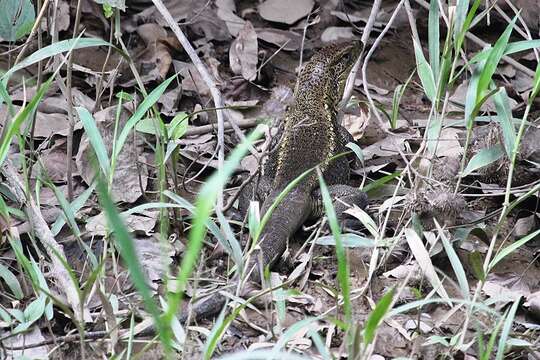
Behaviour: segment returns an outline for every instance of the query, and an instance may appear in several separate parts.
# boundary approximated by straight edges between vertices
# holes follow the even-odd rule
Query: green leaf
[[[126,7],[125,0],[95,0],[93,1],[97,3],[105,6],[109,6],[109,7],[118,9],[124,11],[126,11]]]
[[[345,248],[342,243],[341,236],[340,226],[338,222],[337,217],[328,188],[320,171],[318,171],[319,182],[322,198],[325,210],[331,230],[331,231],[336,243],[335,247],[338,264],[338,271],[337,276],[339,285],[341,289],[341,293],[343,297],[343,305],[345,317],[345,321],[350,324],[352,320],[352,312],[350,296],[349,268],[346,256]]]
[[[496,108],[498,114],[497,119],[501,127],[503,134],[504,146],[507,156],[511,158],[512,153],[516,139],[516,132],[514,127],[513,122],[512,112],[510,106],[509,98],[504,87],[503,86],[493,97]]]
[[[507,256],[529,241],[533,239],[540,234],[540,228],[534,232],[514,242],[503,249],[497,254],[489,264],[488,268],[488,272],[493,269],[495,265]]]
[[[439,16],[439,11],[438,0],[430,0],[430,6],[428,20],[428,36],[429,58],[432,71],[433,71],[435,82],[436,84],[439,76],[440,46]]]
[[[110,173],[110,165],[109,158],[107,153],[107,149],[103,141],[103,139],[96,125],[96,123],[93,117],[88,110],[82,107],[74,107],[77,111],[86,133],[98,160],[99,165],[101,170],[106,177],[108,177]]]
[[[529,104],[533,104],[532,103],[540,91],[540,62],[537,66],[535,73],[533,84],[533,88],[529,97]]]
[[[540,39],[533,40],[526,40],[509,43],[507,45],[504,52],[504,55],[510,55],[515,53],[532,49],[539,48],[540,46]],[[490,53],[490,49],[485,49],[479,53],[474,56],[468,63],[476,63],[487,59]]]
[[[393,288],[385,294],[379,301],[372,312],[370,314],[365,324],[364,333],[364,343],[366,346],[372,343],[375,337],[376,332],[379,325],[386,315],[390,309],[393,299],[395,289]]]
[[[54,77],[55,76],[51,76],[38,90],[32,100],[18,112],[14,119],[9,125],[6,131],[3,132],[4,137],[0,138],[0,165],[2,165],[6,158],[13,136],[18,133],[21,126],[37,108],[38,105],[51,84]]]
[[[172,140],[177,140],[183,136],[186,132],[188,128],[188,124],[189,116],[186,112],[179,112],[173,119],[169,125],[168,123],[169,138]]]
[[[35,13],[33,3],[29,0],[0,0],[0,37],[8,41],[16,41],[30,32],[33,26],[35,19]]]
[[[419,75],[424,91],[427,97],[433,102],[436,98],[436,87],[432,69],[425,59],[422,49],[415,39],[413,39],[414,50],[415,54],[418,75]]]
[[[139,121],[135,126],[135,130],[139,132],[151,135],[157,135],[156,128],[154,121],[158,119],[148,118],[144,118]],[[158,132],[161,137],[162,135],[160,129],[158,127]],[[157,120],[161,122],[161,119]]]
[[[21,287],[18,280],[14,274],[5,266],[1,264],[0,265],[0,276],[8,287],[15,298],[19,300],[23,299],[24,295]]]
[[[521,295],[515,301],[512,306],[509,310],[505,320],[501,331],[501,335],[499,339],[498,348],[497,353],[495,359],[497,360],[501,360],[505,358],[504,354],[505,352],[509,335],[512,329],[512,325],[521,299]]]
[[[214,207],[217,197],[228,179],[235,170],[251,144],[262,135],[262,131],[259,125],[229,156],[222,169],[211,176],[201,189],[197,198],[192,225],[188,238],[188,244],[183,256],[176,282],[176,289],[179,291],[170,295],[167,312],[164,316],[165,323],[168,324],[178,309],[182,293],[181,292],[185,287],[189,277],[198,259],[206,233],[207,222]],[[217,344],[208,345],[207,355],[211,356]],[[216,334],[216,339],[218,338],[220,334]]]
[[[142,118],[151,107],[157,102],[168,86],[176,77],[178,75],[173,75],[158,86],[148,95],[138,107],[134,114],[130,118],[126,123],[119,136],[116,143],[115,152],[110,158],[116,158],[120,152],[128,137],[130,132]]]
[[[373,239],[367,238],[359,235],[353,234],[342,234],[341,237],[343,246],[349,248],[370,248],[375,247],[375,243]],[[336,244],[335,238],[332,236],[324,236],[319,238],[314,242],[318,245],[329,246],[335,246]]]
[[[105,46],[110,46],[116,49],[115,47],[108,42],[101,39],[93,38],[76,38],[57,42],[36,51],[13,67],[8,70],[0,79],[5,85],[12,74],[19,70],[45,59],[71,50],[90,47]]]
[[[110,231],[114,234],[114,242],[128,269],[133,284],[142,298],[147,311],[152,315],[157,330],[166,347],[170,345],[170,338],[169,334],[165,329],[164,323],[159,316],[159,310],[157,305],[152,296],[152,294],[135,248],[134,241],[127,229],[117,210],[115,205],[107,190],[107,184],[105,180],[98,178],[97,187],[97,191],[101,205],[105,214]]]
[[[467,15],[469,11],[469,0],[457,0],[455,11],[455,16],[454,37],[457,41],[463,31],[467,31],[463,28],[465,27]]]
[[[467,277],[465,271],[461,262],[457,254],[452,245],[446,236],[443,229],[440,226],[438,222],[434,219],[439,234],[442,241],[443,246],[447,255],[457,279],[463,298],[468,299],[469,297],[469,287]]]
[[[503,56],[515,23],[517,19],[517,14],[506,28],[502,35],[500,36],[491,50],[486,61],[485,65],[482,70],[478,83],[476,98],[478,99],[484,96],[484,93],[488,88],[493,76],[500,61]]]
[[[483,262],[482,255],[479,251],[475,250],[476,251],[469,252],[467,255],[469,263],[472,269],[473,273],[477,280],[484,281],[486,277],[483,267]]]
[[[308,317],[293,324],[281,335],[279,339],[275,344],[272,350],[272,354],[275,356],[270,356],[269,359],[277,359],[277,356],[280,352],[290,340],[292,340],[297,333],[302,330],[309,327],[314,323],[319,321],[321,319],[318,317]]]
[[[504,151],[500,145],[495,145],[495,146],[488,148],[481,149],[478,153],[473,156],[464,170],[462,176],[464,177],[470,174],[474,171],[478,169],[488,165],[500,159],[504,155]]]
[[[73,200],[73,202],[69,204],[69,209],[68,211],[74,215],[82,208],[93,192],[95,188],[95,182],[79,196]],[[65,214],[60,214],[51,228],[52,233],[56,236],[61,230],[67,219],[66,220]]]

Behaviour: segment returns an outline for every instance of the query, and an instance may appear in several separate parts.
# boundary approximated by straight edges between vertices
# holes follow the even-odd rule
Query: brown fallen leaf
[[[141,138],[136,137],[137,144],[133,144],[133,136],[130,135],[120,152],[116,162],[111,192],[115,201],[120,201],[131,203],[137,200],[142,194],[141,187],[145,190],[148,182],[148,170],[145,157],[142,153],[143,142]],[[94,118],[110,157],[114,140],[114,132],[117,107],[112,106],[94,114]],[[80,174],[86,183],[89,184],[93,181],[95,174],[95,170],[91,159],[95,156],[87,136],[83,135],[76,159],[76,163]],[[120,112],[119,129],[123,128],[130,115],[129,107],[132,103],[127,103],[123,105],[125,110]]]
[[[301,46],[302,36],[294,32],[290,31],[283,30],[270,28],[264,28],[266,29],[257,30],[257,35],[259,39],[277,46],[281,48],[286,51],[294,51],[298,50]]]
[[[231,70],[236,74],[241,75],[245,79],[249,81],[255,80],[257,75],[258,49],[257,35],[251,22],[247,21],[235,40],[231,43],[229,54],[229,61]]]
[[[297,0],[293,1],[287,0],[267,0],[259,6],[259,13],[262,18],[269,21],[283,23],[291,25],[308,15],[314,6],[314,0]]]

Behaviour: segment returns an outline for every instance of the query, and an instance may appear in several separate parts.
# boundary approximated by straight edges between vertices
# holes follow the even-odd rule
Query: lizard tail
[[[275,207],[272,214],[261,235],[261,240],[259,244],[261,256],[254,254],[248,268],[250,272],[250,280],[260,283],[260,276],[259,269],[256,265],[259,258],[262,258],[262,268],[273,265],[281,256],[286,249],[288,238],[299,228],[309,215],[311,198],[309,193],[298,189],[294,189]],[[190,313],[192,318],[197,321],[215,316],[221,311],[226,302],[226,297],[220,294],[215,294],[207,299],[195,304],[191,311],[182,312],[179,321],[184,324],[187,320]],[[275,200],[279,192],[269,194],[263,205],[264,213],[268,210]]]
[[[185,324],[187,321],[189,316],[191,315],[191,320],[198,321],[215,316],[220,312],[225,305],[226,301],[226,297],[220,294],[216,294],[203,301],[197,302],[191,310],[192,311],[183,311],[179,319],[180,323]]]
[[[287,248],[287,241],[304,222],[309,217],[311,200],[310,193],[299,188],[290,191],[274,209],[272,214],[265,226],[261,235],[259,245],[262,256],[262,268],[274,265],[279,259]],[[271,207],[280,191],[275,191],[269,195],[263,205],[264,214]],[[257,267],[251,276],[251,280],[258,280],[259,271]],[[256,253],[252,259],[258,261],[259,257]]]

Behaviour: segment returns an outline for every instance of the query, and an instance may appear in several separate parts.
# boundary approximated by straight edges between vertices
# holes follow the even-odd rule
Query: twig
[[[9,161],[5,161],[1,171],[6,180],[8,185],[18,204],[22,207],[35,234],[44,246],[51,261],[51,273],[56,280],[59,289],[65,293],[68,302],[72,308],[75,315],[74,321],[82,323],[86,317],[89,319],[89,314],[83,314],[78,292],[74,285],[68,272],[60,258],[65,259],[66,257],[63,250],[63,246],[57,243],[52,233],[34,200],[30,195],[25,194],[22,180],[13,166]]]
[[[379,113],[369,92],[368,86],[367,75],[367,66],[370,59],[372,55],[390,28],[401,8],[403,6],[404,0],[401,0],[395,9],[386,26],[379,35],[370,49],[367,54],[363,61],[362,70],[362,79],[364,91],[366,96],[375,115],[378,122],[382,129],[384,129],[384,122]]]
[[[73,113],[74,109],[73,105],[72,86],[73,55],[71,51],[68,58],[66,81],[66,97],[68,108],[67,108],[69,128],[68,129],[66,150],[67,164],[67,179],[68,201],[73,202],[73,185],[72,174],[73,168],[72,164],[73,150],[73,137],[75,122]],[[81,0],[77,0],[76,14],[72,38],[75,39],[78,35],[78,30],[80,22],[81,10]]]
[[[221,94],[214,81],[203,62],[200,59],[186,37],[161,0],[152,0],[152,1],[170,27],[184,49],[197,69],[203,80],[208,87],[211,93],[215,107],[220,108],[224,107]],[[218,126],[218,144],[219,148],[218,155],[218,164],[221,169],[224,163],[224,119],[223,114],[226,109],[216,110]],[[245,141],[245,137],[241,130],[233,120],[229,117],[230,123],[241,141]],[[218,198],[217,207],[223,208],[223,193]],[[250,146],[250,151],[257,157],[257,151]]]
[[[359,67],[362,61],[363,55],[371,32],[375,23],[380,7],[382,0],[375,0],[372,7],[368,20],[365,26],[362,34],[361,41],[363,45],[363,48],[356,62],[353,66],[350,73],[346,83],[343,96],[341,102],[339,106],[339,111],[338,118],[340,123],[344,115],[343,114],[344,110],[351,97],[354,88],[354,84]]]
[[[34,23],[34,25],[22,48],[17,57],[15,61],[15,64],[19,63],[22,57],[23,57],[30,42],[33,38],[40,27],[41,25],[41,19],[43,16],[48,6],[49,2],[49,0],[45,0],[45,1]]]
[[[188,136],[199,135],[208,133],[212,132],[217,128],[213,123],[208,125],[198,126],[190,126],[187,130],[185,135]],[[258,122],[258,120],[254,118],[248,119],[238,121],[237,125],[241,128],[250,128],[256,126]],[[229,122],[224,123],[224,130],[232,129],[233,125]]]

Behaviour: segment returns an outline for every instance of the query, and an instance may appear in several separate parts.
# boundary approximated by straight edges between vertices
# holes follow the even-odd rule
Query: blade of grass
[[[164,315],[165,324],[169,324],[174,314],[180,303],[182,295],[189,277],[198,258],[206,232],[206,224],[211,212],[217,198],[219,189],[222,189],[228,179],[253,142],[264,133],[259,125],[248,137],[245,142],[243,142],[232,152],[221,171],[214,173],[201,189],[197,198],[194,214],[194,219],[191,230],[188,237],[188,245],[181,262],[180,269],[176,282],[176,287],[177,291],[169,296],[167,312]]]
[[[103,141],[103,139],[96,125],[96,123],[93,117],[88,110],[82,107],[75,107],[76,110],[83,125],[86,134],[95,153],[101,170],[107,179],[109,178],[110,170],[110,161],[107,153],[107,149]]]
[[[341,240],[341,233],[339,224],[337,217],[328,189],[321,172],[318,169],[319,184],[326,215],[331,229],[332,234],[336,242],[336,255],[338,263],[338,271],[337,276],[339,285],[341,289],[341,293],[343,297],[343,305],[345,320],[347,324],[351,324],[352,318],[352,312],[350,296],[349,267],[344,246]]]
[[[499,340],[497,353],[495,360],[501,360],[505,358],[504,355],[506,349],[507,341],[509,337],[510,331],[512,330],[512,326],[519,304],[520,304],[521,296],[515,300],[506,317],[504,323]]]

